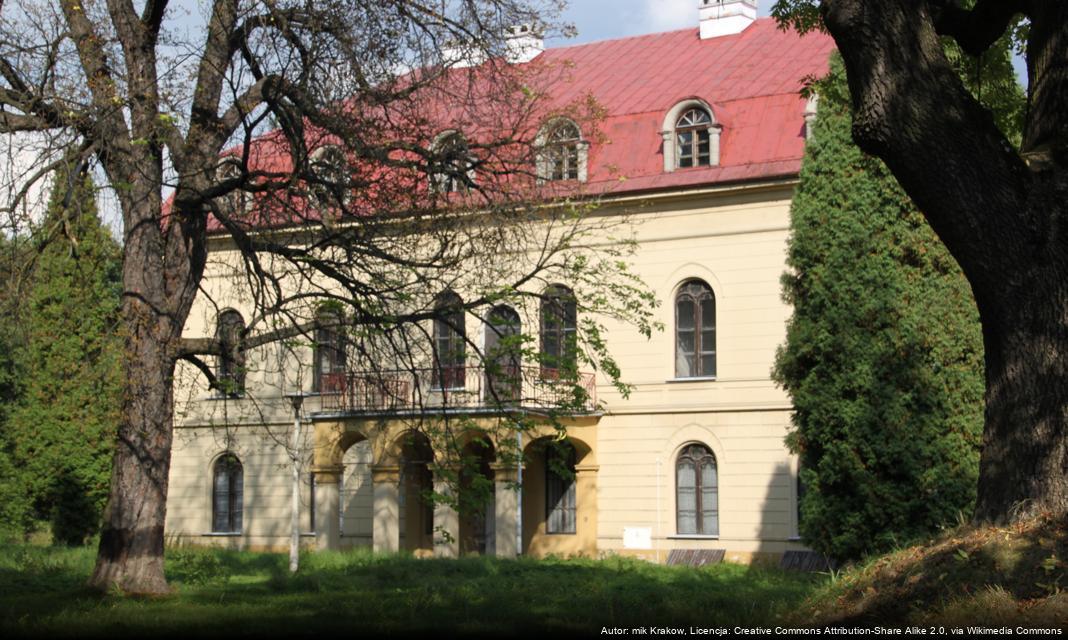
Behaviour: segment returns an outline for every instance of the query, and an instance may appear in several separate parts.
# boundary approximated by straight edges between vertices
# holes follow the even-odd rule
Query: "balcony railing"
[[[324,374],[321,379],[322,408],[323,412],[354,413],[432,412],[448,409],[532,410],[570,414],[594,412],[596,408],[596,385],[593,373],[579,373],[569,379],[562,370],[531,366],[501,367],[490,372],[481,367],[463,366],[442,366],[444,367],[389,371]]]

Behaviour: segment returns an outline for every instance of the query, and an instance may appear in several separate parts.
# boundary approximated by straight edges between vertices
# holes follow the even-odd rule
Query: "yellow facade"
[[[725,549],[728,559],[745,561],[801,548],[796,538],[796,461],[783,446],[792,410],[787,396],[769,379],[776,349],[783,340],[789,309],[780,298],[779,278],[784,271],[790,204],[795,180],[787,179],[738,186],[680,189],[641,198],[605,199],[596,215],[629,215],[639,248],[631,259],[634,270],[662,301],[655,314],[666,329],[647,339],[632,328],[606,319],[608,347],[634,391],[625,400],[600,376],[596,393],[604,412],[572,421],[566,431],[574,447],[574,533],[549,533],[544,454],[529,445],[540,436],[552,436],[551,428],[525,435],[523,468],[488,457],[486,463],[494,482],[493,526],[462,516],[445,503],[428,508],[419,497],[425,490],[454,491],[443,447],[405,437],[413,424],[405,415],[347,416],[324,410],[320,396],[306,398],[302,465],[309,479],[302,500],[308,545],[339,549],[361,546],[443,556],[475,552],[515,555],[517,512],[522,512],[521,553],[539,556],[629,554],[664,562],[672,549]],[[171,540],[252,548],[281,548],[288,545],[291,485],[286,452],[294,412],[281,393],[311,386],[293,373],[293,354],[266,347],[248,355],[263,366],[251,366],[245,399],[217,399],[192,368],[180,368],[176,384],[176,434],[170,485],[167,530]],[[675,379],[675,297],[681,285],[694,279],[706,282],[715,295],[716,377]],[[700,444],[715,457],[718,528],[714,536],[680,533],[677,493],[679,455],[691,444]],[[221,533],[212,518],[213,464],[225,451],[237,456],[244,468],[240,530]],[[212,297],[250,317],[253,310],[232,279],[209,270],[204,288]],[[212,336],[218,308],[203,297],[191,316],[185,334],[190,337]],[[234,257],[221,246],[212,255],[221,266]],[[474,421],[497,421],[502,417],[473,415]],[[310,349],[293,351],[310,359]],[[496,437],[514,437],[505,429]]]

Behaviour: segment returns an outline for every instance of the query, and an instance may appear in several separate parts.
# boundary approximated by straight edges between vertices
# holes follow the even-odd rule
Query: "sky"
[[[699,0],[569,0],[569,5],[563,15],[564,20],[575,25],[578,31],[578,37],[567,41],[553,40],[548,43],[549,47],[567,44],[577,44],[595,41],[692,27],[697,28]],[[759,0],[758,11],[760,16],[768,15],[774,0]]]
[[[697,28],[699,0],[568,0],[569,5],[562,17],[564,21],[573,24],[578,32],[578,37],[569,40],[551,39],[546,43],[548,47],[562,46],[691,27]],[[1026,73],[1022,57],[1015,55],[1014,64],[1019,82],[1026,87]],[[758,0],[758,16],[768,16],[775,0]]]

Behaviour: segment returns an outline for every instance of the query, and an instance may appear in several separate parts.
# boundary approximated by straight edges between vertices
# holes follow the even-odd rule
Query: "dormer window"
[[[587,176],[588,143],[582,139],[580,129],[573,121],[566,119],[559,119],[549,124],[539,138],[540,151],[538,155],[538,177],[545,181],[576,180],[585,183]]]
[[[691,99],[678,104],[668,112],[662,132],[663,142],[664,170],[668,172],[685,168],[718,166],[721,125],[716,122],[711,108],[701,100]]]
[[[310,198],[314,207],[318,210],[324,222],[336,220],[336,212],[343,209],[350,201],[349,182],[346,158],[341,149],[335,146],[324,146],[312,153],[310,160]]]
[[[432,146],[429,164],[430,172],[430,182],[432,191],[439,193],[447,193],[465,191],[475,186],[475,160],[464,137],[459,132],[448,132],[440,136]]]
[[[225,207],[224,215],[239,215],[243,213],[247,204],[247,195],[240,185],[243,178],[243,172],[241,161],[234,157],[228,157],[216,168],[216,177],[218,182],[231,184],[230,190],[222,197],[221,201]]]
[[[706,110],[698,108],[694,108],[686,111],[678,120],[676,124],[677,161],[680,168],[710,165],[710,142],[709,127],[711,123],[711,118]]]

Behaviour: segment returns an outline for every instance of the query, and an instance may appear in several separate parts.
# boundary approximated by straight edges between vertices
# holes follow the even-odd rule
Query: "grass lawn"
[[[300,573],[290,577],[285,555],[182,549],[168,550],[167,573],[176,594],[167,598],[135,599],[96,594],[83,587],[94,562],[95,550],[20,545],[0,547],[0,633],[38,636],[281,635],[311,635],[326,631],[347,633],[408,634],[421,631],[452,634],[519,634],[537,630],[599,635],[602,627],[696,626],[711,627],[771,623],[798,605],[825,577],[726,564],[702,568],[666,567],[618,557],[601,561],[470,558],[451,561],[375,555],[365,552],[304,554]]]

